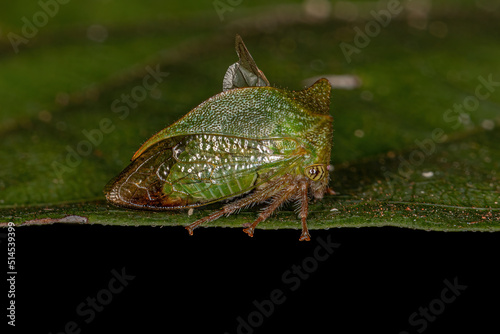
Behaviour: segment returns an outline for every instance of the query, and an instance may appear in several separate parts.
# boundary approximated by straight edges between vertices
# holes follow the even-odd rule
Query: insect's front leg
[[[311,240],[307,225],[307,221],[306,221],[308,214],[308,203],[309,199],[308,194],[308,181],[305,180],[301,182],[300,187],[300,199],[299,197],[300,205],[300,210],[299,217],[301,218],[302,230],[301,235],[299,239],[299,241],[309,241]]]

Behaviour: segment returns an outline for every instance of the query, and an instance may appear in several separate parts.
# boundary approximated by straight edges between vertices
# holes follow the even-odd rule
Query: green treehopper
[[[175,123],[159,132],[142,145],[132,158],[131,164],[105,186],[106,199],[113,204],[128,208],[152,210],[167,210],[193,208],[224,200],[235,199],[212,214],[185,227],[191,235],[199,224],[212,221],[258,203],[266,202],[267,206],[252,224],[248,224],[244,230],[249,236],[253,236],[255,227],[286,202],[295,201],[302,224],[302,232],[299,240],[311,240],[306,221],[309,198],[321,199],[325,193],[334,193],[328,188],[329,176],[329,167],[333,136],[333,118],[329,114],[331,84],[325,79],[321,79],[303,91],[291,91],[271,87],[266,77],[258,68],[239,35],[236,35],[236,48],[240,60],[229,67],[223,81],[223,91],[203,102]]]

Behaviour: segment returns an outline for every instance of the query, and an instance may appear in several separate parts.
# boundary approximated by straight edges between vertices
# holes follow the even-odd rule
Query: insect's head
[[[314,165],[307,166],[304,170],[305,175],[310,179],[314,181],[319,181],[323,179],[327,174],[327,166],[324,164],[312,164]]]

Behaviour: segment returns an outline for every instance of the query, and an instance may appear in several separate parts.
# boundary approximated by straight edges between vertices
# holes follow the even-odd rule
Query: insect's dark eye
[[[316,165],[312,165],[305,168],[305,175],[309,178],[314,181],[318,181],[322,179],[323,179],[327,172],[327,168],[325,165],[321,164],[314,164]]]

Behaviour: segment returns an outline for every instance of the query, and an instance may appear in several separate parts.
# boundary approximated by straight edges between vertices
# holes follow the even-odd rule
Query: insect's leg
[[[185,227],[188,231],[189,235],[193,235],[193,230],[200,225],[206,222],[209,222],[217,219],[226,214],[226,212],[225,207],[219,211],[215,212],[210,215],[200,219],[189,225]]]
[[[326,190],[326,193],[329,195],[334,195],[338,194],[331,188],[329,186]]]
[[[293,196],[296,192],[297,188],[295,184],[284,189],[284,191],[280,192],[275,196],[274,196],[273,200],[270,205],[261,212],[256,220],[248,227],[243,230],[246,233],[251,237],[253,237],[254,230],[257,225],[261,222],[265,220],[277,209],[285,202]]]
[[[264,201],[275,194],[282,186],[282,182],[274,182],[269,184],[266,188],[260,189],[249,195],[234,202],[230,203],[226,205],[220,210],[211,214],[211,215],[204,217],[185,227],[188,231],[190,235],[193,235],[193,230],[200,225],[206,222],[210,222],[215,220],[225,215],[229,215],[237,210],[251,205],[257,203]]]
[[[309,234],[306,220],[308,213],[308,200],[309,202],[308,193],[308,184],[306,181],[302,182],[301,181],[300,188],[300,198],[299,196],[300,210],[299,217],[301,218],[302,228],[302,232],[299,241],[310,241],[310,234]]]

